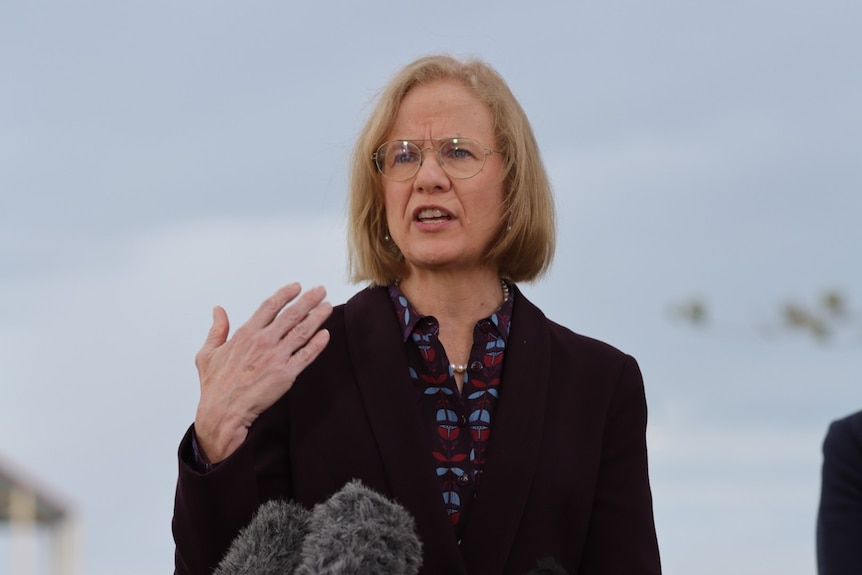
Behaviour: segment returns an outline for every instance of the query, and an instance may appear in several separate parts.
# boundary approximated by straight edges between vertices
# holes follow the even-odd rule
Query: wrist
[[[219,463],[232,454],[243,442],[247,434],[248,428],[237,419],[232,422],[230,418],[219,418],[214,422],[203,414],[199,413],[195,420],[194,427],[194,436],[196,440],[197,452],[203,464],[212,465]]]

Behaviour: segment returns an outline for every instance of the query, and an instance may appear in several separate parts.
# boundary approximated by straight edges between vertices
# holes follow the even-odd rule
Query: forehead
[[[494,145],[494,120],[490,109],[474,93],[471,89],[458,82],[450,80],[441,80],[413,87],[403,99],[388,139],[425,139],[429,140],[457,136],[468,137],[480,140],[484,145]]]

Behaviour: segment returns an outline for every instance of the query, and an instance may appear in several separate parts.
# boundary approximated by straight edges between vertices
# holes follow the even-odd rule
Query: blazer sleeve
[[[319,374],[324,366],[341,366],[337,376],[343,377],[347,365],[343,324],[343,306],[337,306],[325,325],[334,336],[321,356],[299,376],[293,390],[284,395],[254,421],[245,440],[237,450],[213,469],[205,473],[199,473],[193,464],[192,437],[193,427],[188,430],[179,447],[179,469],[172,526],[175,543],[175,574],[180,575],[210,575],[216,568],[239,531],[249,523],[260,505],[274,499],[293,499],[297,490],[291,454],[292,435],[291,398],[304,383],[320,383],[314,378],[331,377],[331,373]]]
[[[611,573],[661,574],[659,552],[655,531],[651,491],[649,485],[646,438],[647,410],[642,375],[634,358],[626,355],[619,374],[616,388],[608,408],[602,441],[599,471],[585,550],[579,573],[594,575]]]
[[[200,473],[193,467],[192,437],[193,425],[181,442],[179,450],[179,469],[172,526],[175,543],[175,575],[210,575],[216,568],[239,531],[248,524],[259,506],[270,499],[289,497],[290,480],[289,457],[289,427],[286,423],[285,396],[257,419],[251,427],[247,438],[239,448],[211,471]]]
[[[817,526],[817,554],[819,575],[862,574],[862,494],[862,411],[846,418],[832,422],[823,443],[823,458],[821,492]]]

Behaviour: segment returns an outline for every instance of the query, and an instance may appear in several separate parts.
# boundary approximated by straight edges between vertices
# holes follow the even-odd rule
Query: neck
[[[453,321],[470,325],[494,312],[503,303],[503,292],[498,271],[490,269],[482,269],[469,272],[450,273],[444,274],[415,272],[399,282],[399,287],[411,303],[421,314],[434,316],[441,322]]]
[[[464,375],[473,342],[473,330],[476,322],[494,312],[503,302],[504,292],[497,270],[480,269],[468,272],[441,274],[414,272],[399,283],[401,290],[418,312],[424,315],[433,315],[439,323],[438,337],[445,350],[458,390],[463,389]]]

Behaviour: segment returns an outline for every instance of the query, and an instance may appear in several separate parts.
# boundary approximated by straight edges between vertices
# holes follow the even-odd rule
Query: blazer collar
[[[398,324],[386,288],[368,288],[346,302],[345,324],[352,362],[365,409],[383,459],[394,498],[406,506],[414,516],[424,547],[424,571],[458,574],[503,572],[529,494],[541,443],[550,372],[550,338],[544,315],[513,285],[515,301],[504,363],[501,399],[496,409],[491,442],[481,488],[470,514],[459,550],[440,495],[439,485],[416,398],[406,376],[408,364]]]
[[[506,349],[502,378],[501,397],[495,412],[490,445],[481,486],[464,532],[461,549],[469,573],[503,573],[516,536],[521,517],[526,506],[539,456],[550,378],[550,337],[545,316],[514,286],[515,296],[511,330]]]
[[[423,545],[424,562],[422,572],[436,573],[467,574],[442,500],[438,481],[434,473],[434,464],[414,390],[407,377],[408,365],[403,339],[386,288],[369,288],[357,294],[347,302],[345,309],[345,326],[351,360],[363,403],[386,469],[392,496],[409,510],[414,517]]]

